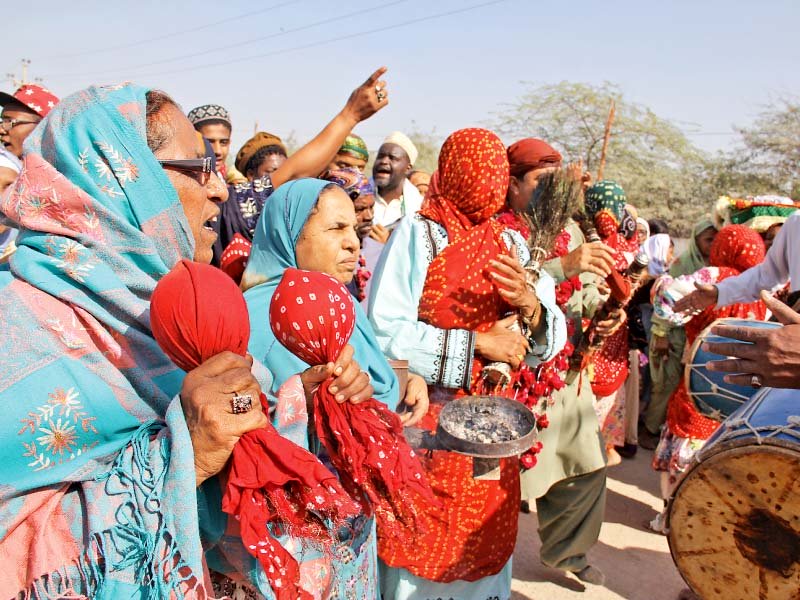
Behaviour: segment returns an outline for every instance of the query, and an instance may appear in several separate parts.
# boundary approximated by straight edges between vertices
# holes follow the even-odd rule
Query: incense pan
[[[535,417],[531,411],[520,402],[506,398],[494,396],[469,396],[450,401],[441,411],[436,436],[438,444],[441,448],[479,458],[504,458],[518,455],[529,449],[535,442],[538,434]],[[482,435],[475,435],[481,428],[488,431]],[[497,440],[489,440],[493,435],[497,435]]]

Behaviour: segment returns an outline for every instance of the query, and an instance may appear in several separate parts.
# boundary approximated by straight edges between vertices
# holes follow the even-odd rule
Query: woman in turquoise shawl
[[[271,298],[286,268],[298,267],[295,252],[298,239],[322,192],[328,186],[334,185],[329,182],[315,179],[302,179],[287,183],[276,190],[267,202],[257,225],[250,258],[242,279],[242,286],[250,315],[251,326],[250,353],[267,367],[274,376],[273,392],[277,390],[289,377],[308,368],[307,364],[292,354],[276,340],[268,324],[268,314]],[[354,350],[354,359],[368,373],[375,392],[374,397],[394,409],[399,401],[399,387],[397,378],[379,348],[371,325],[361,307],[356,305],[357,325],[350,342]]]
[[[317,206],[321,193],[336,187],[331,182],[312,179],[301,179],[280,186],[266,204],[256,228],[252,251],[242,282],[251,322],[250,353],[274,374],[273,391],[277,391],[290,376],[309,368],[307,364],[292,354],[275,339],[268,322],[269,304],[286,268],[298,267],[296,249],[303,230]],[[370,600],[379,597],[377,586],[377,554],[374,518],[359,517],[353,523],[350,531],[342,532],[335,555],[345,559],[333,561],[334,588],[330,597]],[[372,327],[360,306],[356,301],[356,328],[350,340],[355,360],[368,374],[374,390],[373,396],[393,409],[399,404],[399,387],[397,378],[379,348]],[[317,440],[311,440],[309,444],[325,463],[327,459]],[[427,408],[427,395],[421,377],[420,382]],[[314,555],[307,553],[301,560],[314,560]],[[351,218],[355,225],[355,211]],[[413,386],[410,381],[408,396]]]
[[[205,597],[208,591],[199,532],[193,443],[179,396],[184,375],[162,353],[149,331],[149,299],[156,283],[175,263],[211,249],[199,235],[199,219],[225,197],[224,187],[165,170],[147,144],[148,90],[131,85],[90,88],[61,101],[26,141],[23,170],[0,207],[4,215],[19,227],[18,249],[0,275],[0,312],[4,318],[0,367],[0,398],[2,402],[0,458],[0,553],[4,558],[0,587],[7,596],[121,598]],[[201,186],[190,190],[201,211],[191,213],[180,186]],[[164,145],[178,137],[173,123]]]

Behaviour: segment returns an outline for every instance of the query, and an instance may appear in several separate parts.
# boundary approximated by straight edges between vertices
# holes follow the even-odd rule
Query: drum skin
[[[726,421],[698,454],[696,462],[679,485],[671,501],[668,521],[670,550],[680,573],[695,593],[705,600],[734,600],[738,599],[787,600],[800,598],[800,415],[800,391],[765,388]]]
[[[756,389],[748,386],[739,386],[725,382],[723,378],[727,373],[709,371],[705,366],[708,361],[723,360],[728,357],[705,351],[700,347],[703,342],[722,342],[747,343],[710,333],[712,328],[720,325],[752,327],[763,329],[771,329],[781,327],[779,323],[737,318],[723,318],[716,320],[700,333],[691,346],[684,374],[686,388],[695,407],[701,415],[721,422],[747,401],[756,393]]]

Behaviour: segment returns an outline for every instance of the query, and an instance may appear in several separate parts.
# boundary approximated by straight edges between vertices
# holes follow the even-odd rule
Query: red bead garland
[[[514,383],[518,390],[516,397],[535,413],[538,430],[544,430],[550,424],[545,410],[552,403],[551,396],[553,391],[561,390],[566,385],[563,376],[569,366],[569,359],[575,350],[573,344],[568,340],[562,351],[549,361],[533,369],[524,364],[520,369]],[[566,314],[566,305],[574,293],[583,289],[579,277],[574,277],[557,284],[555,295],[558,306]],[[568,254],[571,237],[568,231],[564,230],[556,238],[553,249],[547,260]],[[520,460],[523,468],[527,470],[534,467],[538,461],[536,455],[542,450],[542,442],[537,443],[521,455]],[[575,325],[572,320],[567,320],[567,338],[573,337]]]

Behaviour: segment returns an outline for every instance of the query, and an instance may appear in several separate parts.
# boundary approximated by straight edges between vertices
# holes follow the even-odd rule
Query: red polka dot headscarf
[[[761,236],[753,230],[743,225],[730,225],[721,229],[713,242],[710,253],[710,265],[718,267],[728,267],[742,272],[763,262],[765,255],[765,247]]]
[[[509,165],[505,147],[497,136],[489,130],[477,128],[470,128],[457,131],[449,136],[443,145],[439,157],[436,193],[431,194],[426,208],[420,211],[423,215],[443,225],[447,230],[450,238],[457,232],[485,222],[502,208],[507,194],[509,179]]]

